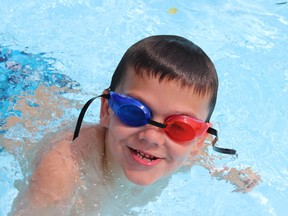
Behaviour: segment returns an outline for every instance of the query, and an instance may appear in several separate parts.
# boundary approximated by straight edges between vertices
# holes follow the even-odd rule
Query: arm
[[[78,180],[78,167],[71,149],[71,137],[68,137],[55,143],[49,150],[42,154],[39,161],[36,165],[34,172],[31,176],[27,190],[21,195],[17,199],[14,204],[15,215],[31,215],[35,215],[36,212],[45,212],[45,209],[50,210],[51,214],[52,207],[61,206],[63,207],[63,203],[73,194],[74,188]]]
[[[58,202],[66,199],[70,196],[73,190],[73,187],[77,180],[77,166],[74,161],[70,146],[70,143],[66,140],[64,140],[59,143],[46,154],[42,159],[37,166],[35,171],[31,178],[28,193],[28,198],[32,203],[40,206]]]
[[[242,168],[244,167],[238,167],[240,168],[235,167],[231,168],[227,167],[217,168],[214,163],[216,159],[219,159],[219,157],[214,155],[210,155],[208,152],[207,148],[210,144],[209,141],[208,143],[204,143],[203,149],[202,149],[197,157],[191,157],[188,165],[192,166],[193,164],[197,164],[207,169],[211,175],[211,176],[216,178],[219,180],[224,180],[228,182],[229,182],[235,186],[235,190],[232,191],[235,192],[240,192],[245,193],[253,190],[261,181],[261,176],[257,173],[252,170],[252,168],[248,167]]]
[[[220,180],[225,180],[236,186],[236,189],[232,191],[235,192],[240,192],[245,193],[251,191],[255,187],[261,182],[261,178],[259,174],[255,173],[250,167],[245,167],[247,168],[243,169],[230,168],[227,167],[219,170],[214,170],[211,173],[212,176],[215,177]]]

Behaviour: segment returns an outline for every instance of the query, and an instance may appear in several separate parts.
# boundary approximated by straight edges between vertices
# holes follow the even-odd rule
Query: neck
[[[169,179],[160,180],[152,184],[147,186],[143,186],[137,185],[131,182],[127,179],[120,178],[113,175],[113,173],[109,173],[106,177],[105,188],[106,199],[103,203],[103,207],[101,211],[104,215],[116,215],[114,214],[123,215],[129,215],[133,212],[133,208],[141,207],[145,206],[150,202],[156,201],[161,194],[163,190],[167,187]]]
[[[150,201],[156,200],[158,196],[160,196],[162,192],[167,186],[169,181],[169,177],[164,178],[152,184],[147,186],[143,186],[135,184],[128,179],[122,171],[121,168],[117,167],[117,164],[111,162],[112,158],[108,157],[110,156],[105,153],[103,166],[104,174],[103,183],[105,186],[107,193],[107,204],[111,205],[111,198],[116,202],[117,200],[124,204],[124,201],[126,207],[130,206],[130,207],[134,206],[145,205]]]

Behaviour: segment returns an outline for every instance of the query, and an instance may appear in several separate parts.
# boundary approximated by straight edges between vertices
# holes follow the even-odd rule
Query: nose
[[[150,147],[154,147],[158,145],[163,145],[165,142],[165,133],[163,129],[158,127],[153,126],[155,125],[150,125],[148,124],[144,126],[143,130],[141,130],[138,134],[138,139],[143,143],[149,146]]]

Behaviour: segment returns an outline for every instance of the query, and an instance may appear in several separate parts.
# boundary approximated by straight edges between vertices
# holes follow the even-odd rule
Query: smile
[[[155,165],[160,162],[160,158],[154,156],[140,151],[135,149],[129,148],[129,149],[134,160],[142,165],[149,166],[151,166]]]

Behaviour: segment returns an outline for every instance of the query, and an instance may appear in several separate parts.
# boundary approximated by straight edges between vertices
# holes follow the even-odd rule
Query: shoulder
[[[98,156],[102,157],[104,150],[105,130],[105,129],[97,125],[85,125],[81,130],[79,136],[73,141],[72,146],[73,151],[76,156],[77,154],[77,160],[89,160],[91,156],[93,158],[94,158]]]
[[[78,165],[74,155],[71,146],[72,132],[66,132],[56,136],[56,140],[52,141],[54,143],[50,143],[49,148],[47,149],[39,155],[38,160],[33,173],[30,180],[28,193],[29,199],[32,203],[40,205],[45,205],[67,199],[71,194],[79,178],[79,174]],[[61,135],[63,137],[60,139]]]
[[[34,204],[45,206],[57,202],[63,201],[71,197],[79,182],[80,178],[80,168],[84,163],[86,168],[93,167],[97,168],[101,162],[103,157],[104,145],[105,130],[99,126],[85,125],[81,130],[78,138],[72,141],[73,134],[72,130],[67,130],[64,132],[59,133],[55,136],[45,141],[45,149],[42,153],[38,155],[34,171],[30,179],[28,192],[29,200]]]

